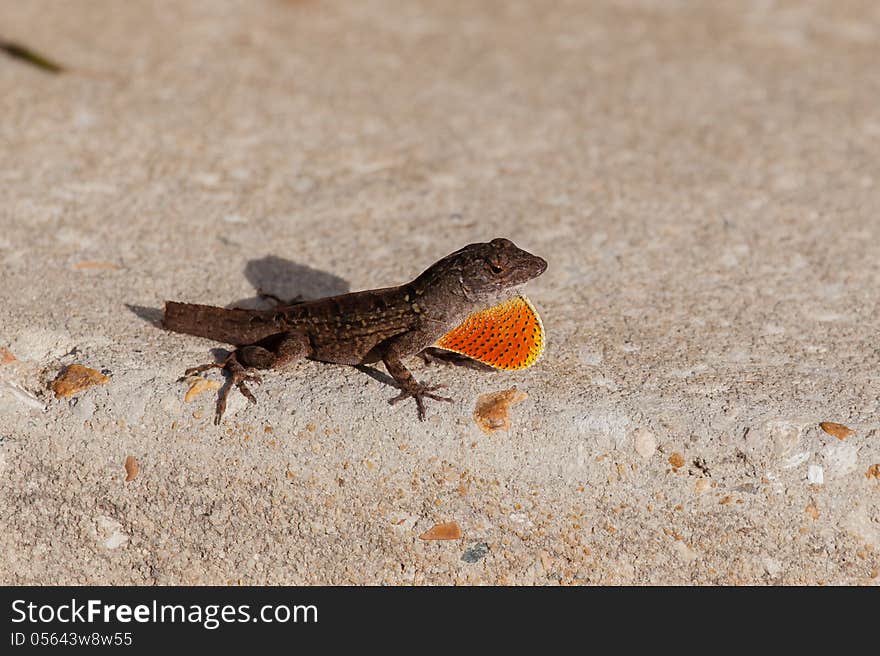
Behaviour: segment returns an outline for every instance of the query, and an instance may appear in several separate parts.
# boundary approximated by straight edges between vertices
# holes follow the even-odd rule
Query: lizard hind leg
[[[226,409],[228,397],[234,386],[252,403],[256,404],[256,398],[246,385],[247,381],[258,384],[262,382],[259,376],[248,373],[247,368],[239,360],[239,354],[244,349],[238,349],[230,354],[221,365],[222,369],[230,374],[226,384],[219,390],[214,424],[219,425]]]
[[[219,425],[226,408],[229,395],[234,386],[252,403],[256,403],[256,399],[246,383],[262,383],[261,377],[249,371],[253,369],[279,368],[306,355],[308,351],[308,339],[297,333],[279,333],[253,344],[240,347],[228,355],[223,362],[203,365],[185,370],[184,378],[217,367],[228,373],[227,383],[219,390],[214,424]]]

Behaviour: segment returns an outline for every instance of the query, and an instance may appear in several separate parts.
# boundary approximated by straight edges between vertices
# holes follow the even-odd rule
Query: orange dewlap
[[[527,368],[537,361],[544,349],[544,333],[541,319],[529,300],[519,295],[498,305],[470,315],[462,324],[442,337],[434,346],[461,354],[498,369],[511,370]]]

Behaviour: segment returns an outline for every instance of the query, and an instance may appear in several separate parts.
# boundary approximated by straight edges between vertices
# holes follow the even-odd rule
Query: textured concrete
[[[880,181],[880,9],[875,1],[677,2],[195,2],[134,3],[33,0],[0,6],[0,35],[49,55],[71,70],[57,77],[0,56],[0,348],[0,444],[0,583],[877,583],[880,557],[880,456],[878,316]],[[213,392],[185,403],[181,369],[207,360],[216,343],[162,332],[151,321],[165,299],[228,304],[254,297],[256,286],[284,295],[316,295],[402,283],[454,248],[502,235],[550,261],[549,270],[526,290],[543,316],[550,344],[543,359],[529,371],[511,374],[412,364],[418,378],[448,385],[456,405],[430,404],[427,423],[416,422],[414,404],[388,405],[394,389],[356,369],[307,362],[265,378],[254,407],[235,395],[224,426],[212,426]],[[529,398],[511,409],[510,430],[485,435],[471,417],[477,397],[517,385]],[[109,372],[111,381],[59,400],[46,388],[63,366],[74,362]],[[444,542],[418,539],[432,525],[457,521],[464,537]],[[847,424],[855,433],[842,441],[819,429],[822,420]],[[136,479],[124,483],[127,456],[140,464]]]

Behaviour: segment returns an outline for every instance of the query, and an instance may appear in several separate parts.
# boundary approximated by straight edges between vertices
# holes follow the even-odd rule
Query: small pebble
[[[636,451],[640,457],[646,460],[650,459],[656,451],[656,440],[652,432],[644,428],[639,428],[634,431],[634,446]]]
[[[77,364],[73,364],[63,368],[55,379],[51,384],[51,388],[57,398],[62,398],[69,397],[94,385],[103,385],[110,381],[110,377],[94,369]]]
[[[526,399],[528,395],[514,387],[507,390],[481,395],[478,399],[473,414],[474,420],[484,433],[491,433],[502,430],[506,431],[510,429],[509,412],[509,407]]]
[[[477,543],[464,551],[462,555],[461,560],[467,563],[473,564],[484,558],[489,553],[489,548],[487,543],[483,542],[484,543]]]
[[[457,523],[453,521],[435,525],[430,529],[419,536],[421,540],[454,540],[462,538],[462,530]]]
[[[115,270],[120,268],[118,264],[107,261],[82,261],[75,264],[74,268],[78,270],[91,269]]]
[[[809,482],[814,485],[823,485],[824,481],[824,472],[823,467],[819,465],[811,464],[808,469],[807,477]]]
[[[831,422],[823,422],[818,425],[824,432],[835,437],[839,440],[845,440],[856,432],[843,424]]]
[[[117,549],[128,542],[129,537],[122,529],[122,524],[116,520],[110,517],[101,515],[95,519],[95,535],[100,545],[109,550]]]
[[[186,393],[185,394],[184,401],[188,403],[201,394],[206,391],[218,390],[221,386],[220,382],[200,377],[192,380]]]
[[[138,462],[134,456],[128,456],[125,461],[124,465],[126,474],[125,482],[130,482],[135,479],[139,472],[139,466]]]

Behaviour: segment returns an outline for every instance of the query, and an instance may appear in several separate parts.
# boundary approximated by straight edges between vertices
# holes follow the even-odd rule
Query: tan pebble
[[[805,511],[813,520],[817,520],[820,515],[819,510],[815,503],[811,501],[806,507]]]
[[[462,538],[462,530],[456,522],[452,521],[435,525],[427,531],[421,534],[419,538],[423,540],[456,540]]]
[[[685,462],[684,458],[682,454],[678,452],[673,452],[668,459],[668,461],[676,470],[684,466]]]
[[[136,458],[132,456],[128,456],[125,461],[124,465],[126,473],[125,482],[130,482],[136,478],[139,472],[139,466],[138,462]]]
[[[74,264],[74,268],[78,270],[91,269],[99,269],[112,270],[119,269],[119,265],[108,261],[82,261]]]
[[[719,504],[724,505],[729,504],[732,500],[730,495],[728,495],[723,497],[723,498],[719,500]]]
[[[190,386],[185,394],[184,401],[188,403],[205,391],[216,390],[222,386],[219,382],[204,378],[196,378],[190,382]]]
[[[819,425],[822,430],[828,434],[831,435],[839,440],[845,440],[856,432],[843,424],[831,422],[821,422]]]
[[[4,365],[16,361],[15,356],[7,349],[3,347],[0,347],[0,365]]]
[[[111,378],[94,369],[77,364],[73,364],[63,368],[52,383],[51,388],[57,398],[69,397],[94,385],[105,385]]]
[[[478,399],[473,414],[474,420],[483,432],[490,433],[502,430],[506,431],[510,428],[509,413],[509,407],[528,398],[527,394],[514,387],[510,389],[481,395]]]
[[[868,468],[865,474],[866,478],[870,479],[872,478],[876,479],[880,479],[880,463],[875,463]]]
[[[710,485],[710,481],[705,478],[698,478],[695,483],[695,491],[699,494],[703,492],[708,489],[709,489]]]

